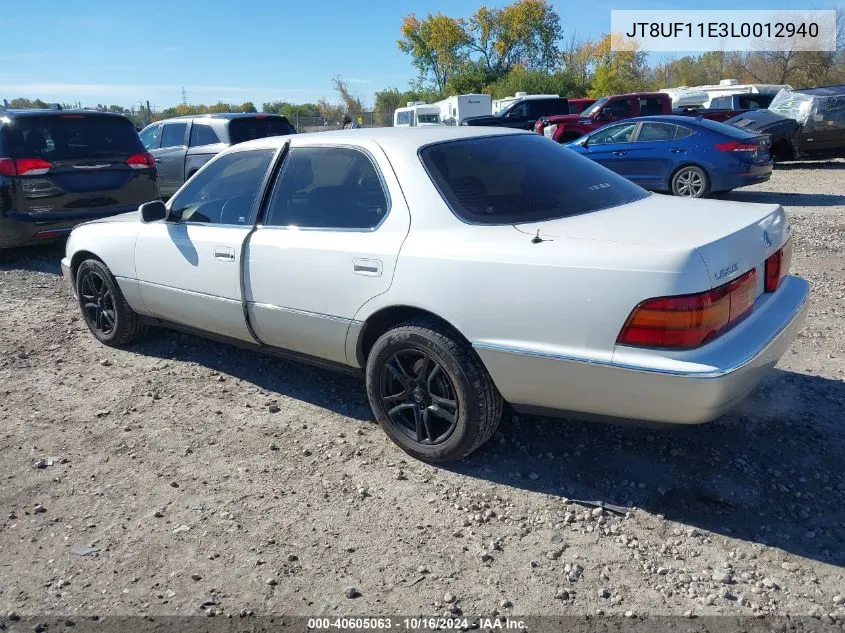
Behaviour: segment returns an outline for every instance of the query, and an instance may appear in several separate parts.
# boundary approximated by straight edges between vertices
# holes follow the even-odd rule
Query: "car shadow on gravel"
[[[747,190],[734,190],[717,196],[721,199],[742,202],[779,204],[794,207],[824,207],[845,206],[845,195],[804,193],[791,193]]]
[[[372,422],[374,418],[367,400],[363,382],[351,376],[301,363],[277,358],[263,353],[162,328],[155,328],[145,339],[131,347],[131,352],[157,358],[196,363],[210,370],[249,382],[268,394],[266,399],[273,399],[279,395],[309,403],[360,422]]]
[[[496,438],[465,461],[447,468],[453,472],[534,492],[587,501],[599,500],[622,506],[632,504],[647,511],[717,535],[778,547],[793,554],[845,567],[845,470],[841,467],[845,446],[845,382],[778,370],[734,413],[710,424],[666,429],[653,429],[521,416],[504,422]]]
[[[845,160],[822,160],[818,161],[797,161],[775,164],[774,169],[779,170],[840,170],[845,169]]]
[[[0,250],[0,271],[13,270],[20,270],[61,275],[60,261],[64,255],[64,241]]]

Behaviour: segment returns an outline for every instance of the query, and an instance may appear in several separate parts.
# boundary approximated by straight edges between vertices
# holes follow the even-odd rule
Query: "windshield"
[[[41,115],[15,117],[4,128],[4,142],[11,158],[41,158],[51,162],[63,160],[113,156],[124,157],[145,151],[137,133],[130,121],[122,117],[80,114],[67,114],[52,116]]]
[[[805,123],[809,115],[814,100],[813,96],[784,89],[778,93],[769,105],[768,109],[782,116],[793,119],[802,124]]]
[[[285,117],[261,115],[255,117],[245,117],[232,119],[229,124],[229,137],[232,144],[241,143],[250,140],[267,137],[297,133]]]
[[[598,100],[593,104],[581,112],[581,116],[590,116],[608,102],[609,97],[603,97]]]
[[[423,124],[435,124],[440,123],[440,119],[439,114],[418,114],[417,119],[418,123]]]
[[[420,151],[420,157],[432,180],[455,215],[465,221],[481,224],[511,224],[542,221],[567,217],[625,204],[644,198],[650,194],[639,186],[573,151],[536,133],[480,137],[443,142],[427,146]]]

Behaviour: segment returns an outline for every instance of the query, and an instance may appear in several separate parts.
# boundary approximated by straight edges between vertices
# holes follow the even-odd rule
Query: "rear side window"
[[[267,226],[294,226],[302,228],[371,229],[379,225],[388,212],[388,201],[381,180],[371,159],[363,152],[356,149],[337,147],[299,147],[291,149],[272,196],[266,222]]]
[[[194,123],[191,128],[190,137],[190,146],[193,147],[220,143],[220,140],[217,134],[212,127],[205,124]]]
[[[257,117],[245,117],[233,119],[229,122],[228,130],[231,144],[235,144],[255,139],[274,136],[294,134],[295,130],[284,117],[274,116],[259,116]]]
[[[676,138],[677,126],[671,124],[656,122],[644,122],[641,126],[637,139],[639,142],[660,141],[672,140]]]
[[[649,195],[644,189],[575,152],[536,134],[521,134],[465,139],[431,145],[420,150],[420,157],[432,180],[455,215],[464,221],[482,224],[509,224],[541,221],[572,216],[633,202]]]
[[[124,118],[93,115],[69,114],[70,115],[16,117],[3,127],[3,144],[12,158],[42,158],[50,162],[61,160],[96,157],[125,156],[145,151],[134,125]]]
[[[185,136],[187,129],[187,123],[169,123],[164,124],[161,139],[161,148],[185,146]]]
[[[663,114],[663,100],[658,97],[645,97],[639,99],[640,115],[644,116],[655,115]]]
[[[538,99],[528,101],[528,117],[538,119],[541,117],[556,114],[564,114],[569,111],[567,99]]]

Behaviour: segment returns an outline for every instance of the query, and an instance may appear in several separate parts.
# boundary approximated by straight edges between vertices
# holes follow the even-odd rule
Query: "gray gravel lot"
[[[352,379],[159,329],[129,351],[101,347],[88,332],[57,270],[62,247],[45,247],[7,254],[0,265],[0,614],[239,614],[242,610],[294,614],[586,614],[814,614],[832,622],[845,620],[845,322],[845,161],[780,165],[769,183],[726,195],[726,199],[783,203],[793,223],[796,242],[793,271],[812,282],[813,302],[806,326],[771,378],[735,413],[707,426],[653,430],[528,417],[507,419],[492,442],[463,463],[440,469],[407,459],[373,423],[362,384]],[[599,500],[632,508],[623,516],[582,505],[573,500]]]

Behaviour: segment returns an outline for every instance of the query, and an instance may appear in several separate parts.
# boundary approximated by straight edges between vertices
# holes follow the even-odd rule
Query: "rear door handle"
[[[368,276],[381,276],[383,266],[380,260],[361,258],[356,258],[353,262],[353,272],[356,274]]]
[[[214,248],[214,257],[216,260],[232,262],[235,261],[235,253],[233,248],[229,247],[222,246],[218,246]]]
[[[617,156],[622,156],[626,154],[626,152],[621,150],[617,150],[619,151],[614,151],[613,154]]]

